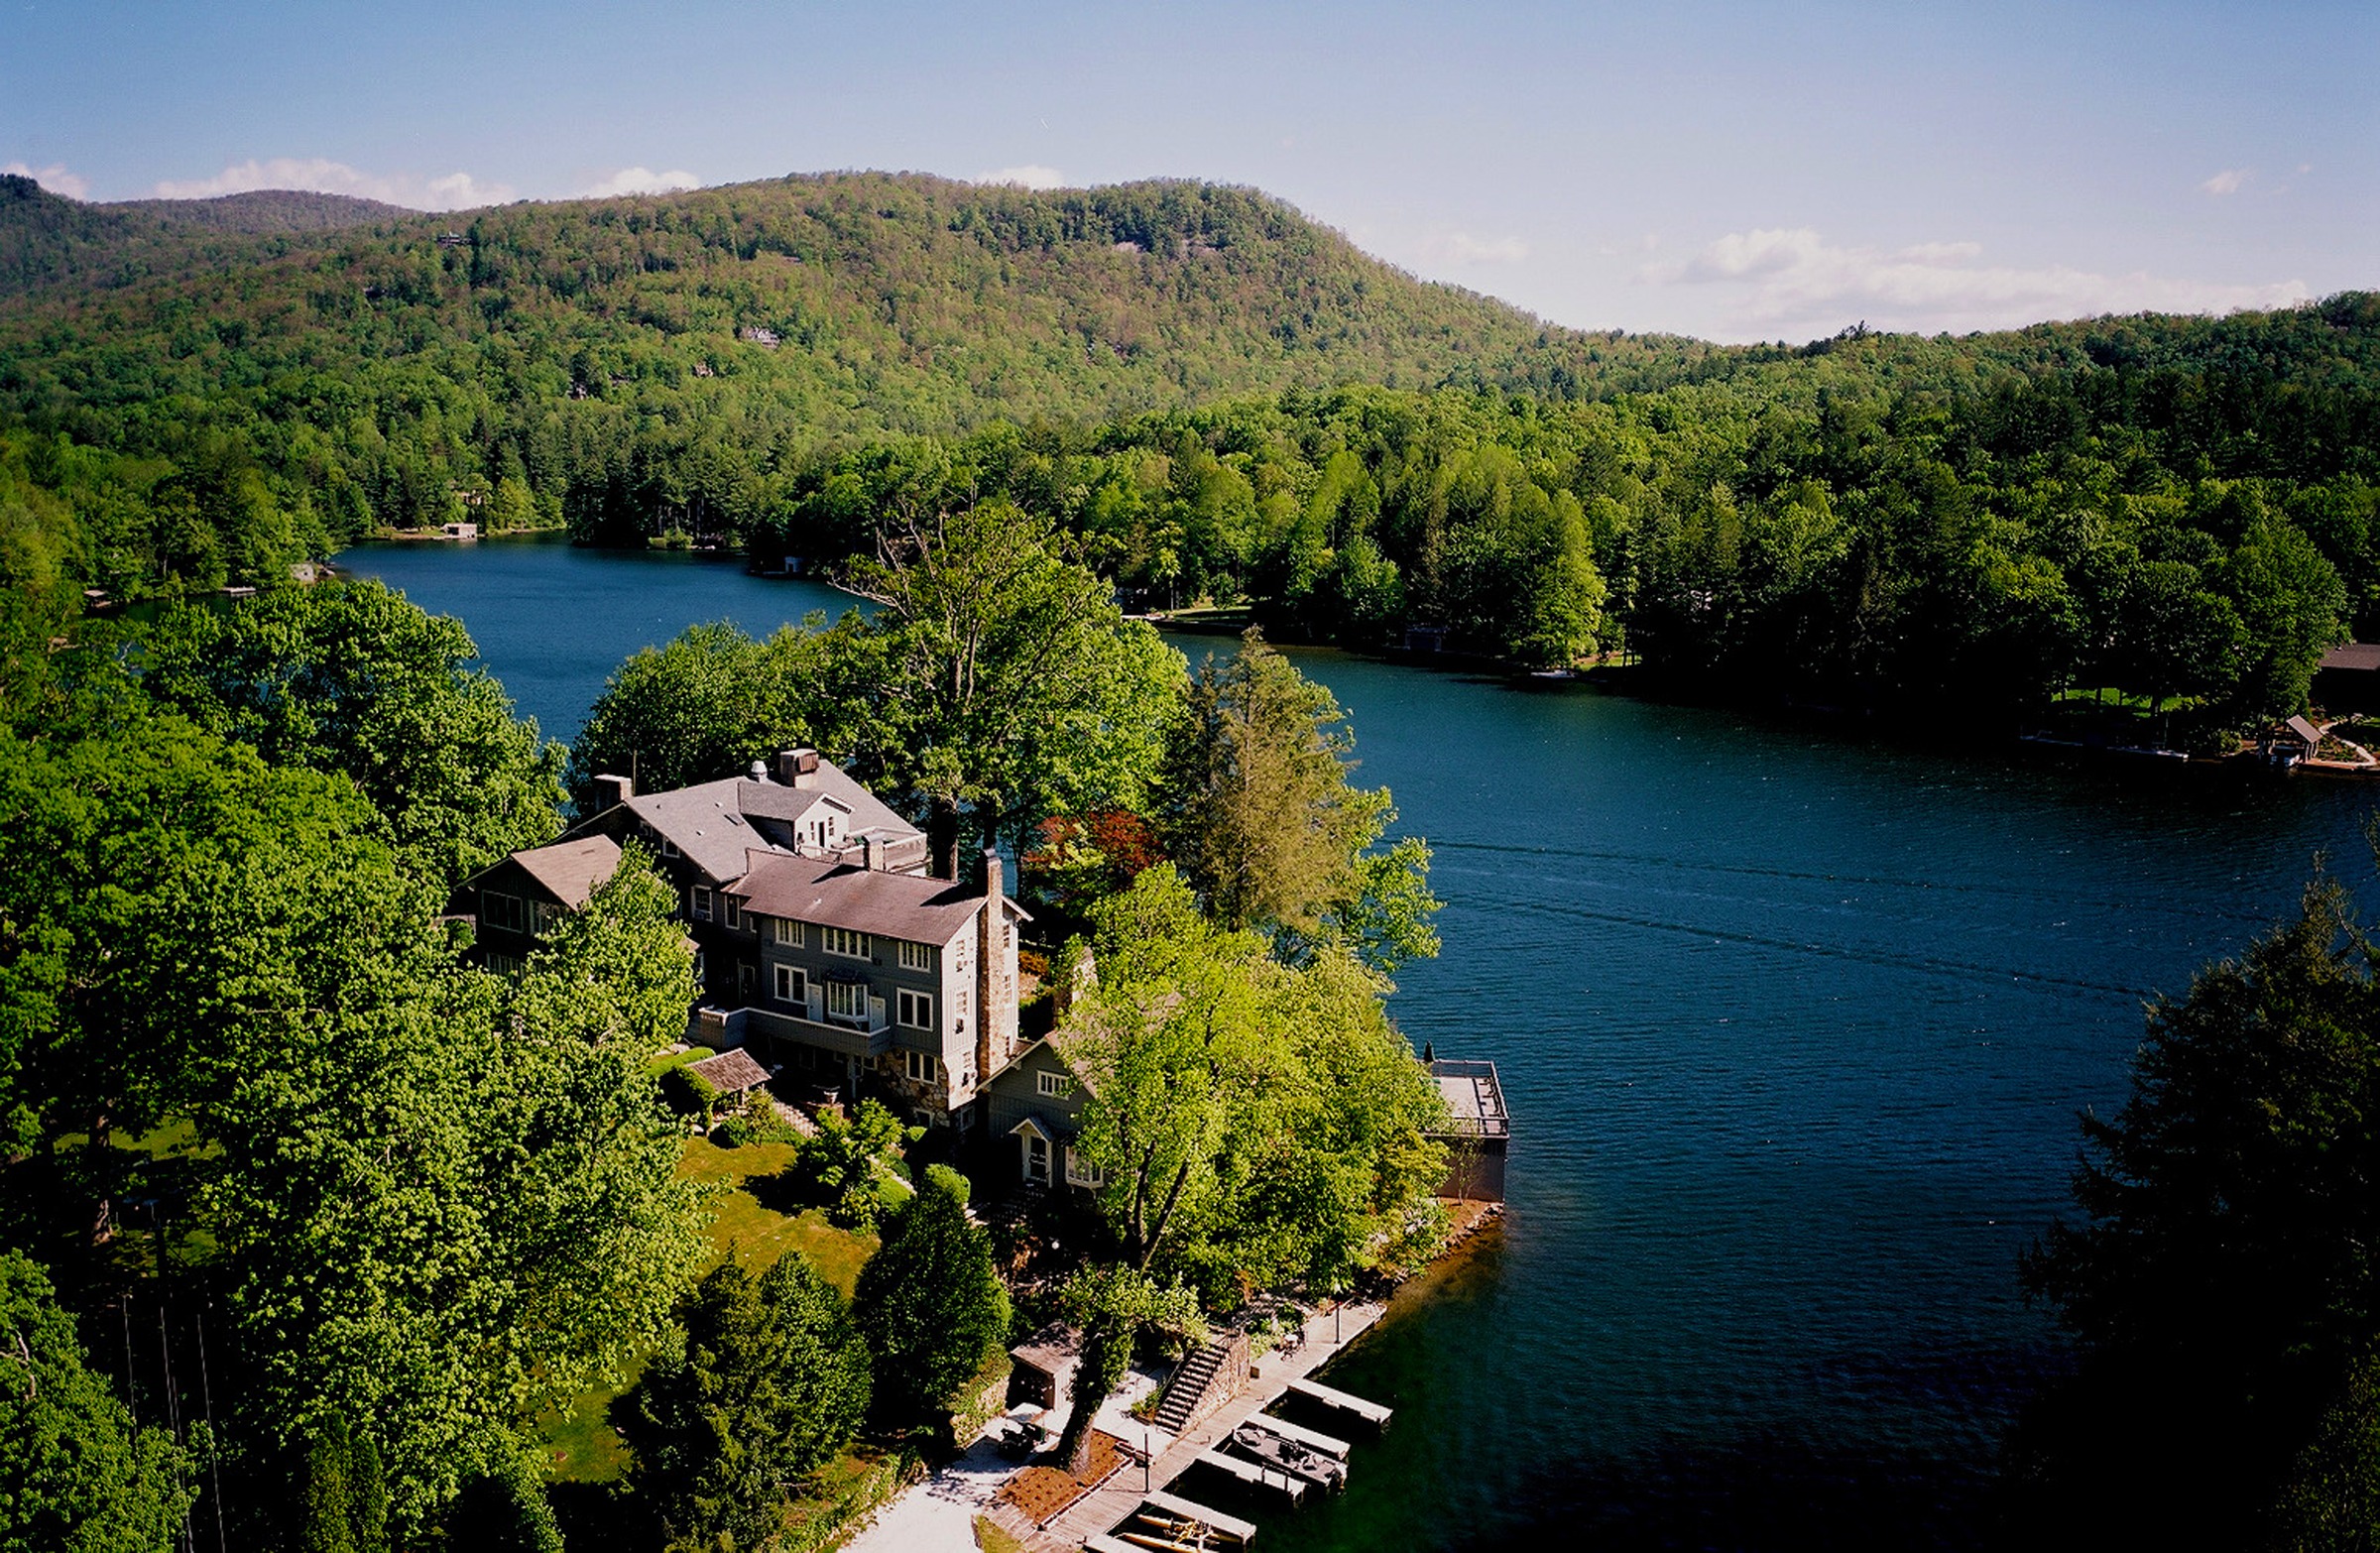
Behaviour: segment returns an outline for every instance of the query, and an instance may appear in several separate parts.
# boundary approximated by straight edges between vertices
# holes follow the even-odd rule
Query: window
[[[822,946],[827,953],[850,958],[868,958],[872,953],[870,935],[833,927],[824,927],[822,931]]]
[[[846,982],[828,982],[826,986],[828,1014],[834,1017],[850,1019],[865,1019],[867,1015],[867,988],[865,984]]]
[[[536,935],[542,937],[550,933],[564,914],[563,909],[555,903],[546,901],[529,901],[532,930]]]
[[[933,1053],[913,1050],[903,1051],[905,1075],[910,1081],[918,1083],[932,1083],[937,1076],[938,1060]]]
[[[897,993],[896,1016],[898,1024],[915,1029],[930,1029],[934,1027],[932,995],[900,989]]]
[[[706,886],[697,885],[689,887],[689,913],[697,920],[709,921],[712,917],[712,891]]]
[[[486,925],[513,931],[526,931],[526,921],[523,901],[516,896],[482,890],[482,916]]]
[[[727,928],[740,930],[743,926],[743,912],[739,898],[731,895],[722,895],[721,899],[722,921]]]
[[[774,991],[776,1002],[806,1006],[807,1000],[806,978],[799,968],[778,964],[774,969]]]
[[[522,961],[517,957],[511,955],[496,953],[490,953],[485,956],[486,968],[493,973],[509,977],[517,975],[522,970]]]
[[[903,941],[898,945],[898,964],[904,970],[930,972],[935,969],[935,951],[934,946]]]
[[[1104,1171],[1086,1161],[1075,1147],[1069,1145],[1065,1150],[1065,1174],[1067,1182],[1072,1185],[1095,1188],[1104,1184]]]
[[[1063,1098],[1072,1096],[1075,1089],[1075,1080],[1069,1075],[1044,1071],[1036,1074],[1036,1094],[1042,1097]]]
[[[675,859],[680,856],[679,849],[673,841],[664,836],[660,840],[660,853],[665,858]]]
[[[773,934],[774,942],[779,946],[802,947],[805,940],[803,924],[796,920],[775,917],[773,921]]]

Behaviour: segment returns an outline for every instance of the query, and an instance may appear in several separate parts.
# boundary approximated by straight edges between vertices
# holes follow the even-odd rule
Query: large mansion
[[[491,968],[510,971],[564,913],[578,909],[618,864],[622,841],[640,840],[676,889],[679,914],[697,948],[700,995],[689,1020],[690,1038],[717,1047],[749,1046],[766,1062],[846,1090],[892,1100],[926,1124],[967,1126],[980,1085],[1017,1054],[1017,931],[1027,915],[1005,894],[1000,857],[987,849],[980,885],[928,877],[926,838],[853,779],[809,749],[755,762],[746,776],[641,795],[626,776],[598,776],[595,810],[551,845],[513,854],[460,886],[450,909],[476,920],[478,953]]]

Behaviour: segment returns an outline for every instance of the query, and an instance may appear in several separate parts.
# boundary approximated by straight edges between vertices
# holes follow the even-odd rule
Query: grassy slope
[[[732,1254],[754,1269],[772,1263],[790,1251],[799,1251],[831,1282],[849,1296],[863,1262],[876,1247],[875,1236],[836,1230],[814,1209],[791,1217],[764,1206],[747,1184],[780,1172],[791,1158],[792,1145],[773,1144],[726,1150],[700,1138],[688,1141],[680,1174],[720,1189],[708,1204],[714,1216],[706,1234],[711,1248],[704,1270]],[[616,1390],[604,1389],[582,1394],[567,1411],[546,1420],[547,1472],[555,1480],[602,1483],[619,1477],[627,1465],[623,1444],[603,1416]]]

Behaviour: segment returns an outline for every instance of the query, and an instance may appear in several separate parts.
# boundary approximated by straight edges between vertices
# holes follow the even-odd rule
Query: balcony
[[[755,1034],[805,1043],[818,1048],[866,1058],[876,1058],[891,1049],[893,1030],[885,1017],[883,1000],[870,999],[867,1020],[825,1017],[815,1004],[756,1004],[739,1011],[748,1041]]]
[[[1429,1064],[1430,1072],[1449,1108],[1450,1120],[1437,1135],[1499,1139],[1508,1135],[1509,1123],[1494,1063],[1488,1061],[1435,1060]]]

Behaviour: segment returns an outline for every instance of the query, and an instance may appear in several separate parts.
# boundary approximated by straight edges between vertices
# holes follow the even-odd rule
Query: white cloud
[[[2203,192],[2216,196],[2225,196],[2235,193],[2249,181],[2252,176],[2251,169],[2226,169],[2218,172],[2199,185]]]
[[[1451,266],[1461,266],[1524,262],[1531,254],[1526,242],[1516,236],[1483,239],[1461,230],[1436,234],[1423,238],[1420,247],[1425,260]]]
[[[22,161],[13,161],[0,166],[0,173],[33,178],[47,190],[80,200],[88,194],[88,179],[71,173],[62,165],[57,163],[37,170]]]
[[[405,173],[377,176],[328,159],[277,158],[231,165],[210,179],[160,181],[155,185],[156,195],[167,198],[205,198],[260,189],[296,189],[354,195],[417,209],[438,210],[475,207],[505,202],[513,197],[513,189],[501,183],[483,182],[465,171],[433,176]]]
[[[974,181],[985,184],[1005,184],[1034,190],[1044,190],[1066,186],[1066,177],[1056,169],[1040,165],[1022,165],[980,174]]]
[[[2009,327],[2049,319],[2133,311],[2209,312],[2290,305],[2312,296],[2303,281],[2240,285],[2174,279],[2141,272],[2111,276],[2061,265],[2030,269],[1979,263],[1981,246],[1970,242],[1932,242],[1891,250],[1831,244],[1811,228],[1755,230],[1724,236],[1687,262],[1643,266],[1637,277],[1648,284],[1712,286],[1731,290],[1731,321],[1752,336],[1787,337],[1813,329],[1826,333],[1857,317],[1886,328],[1936,332]]]
[[[598,198],[641,193],[662,193],[699,187],[702,181],[696,174],[682,170],[655,173],[642,165],[617,171],[581,191],[582,197]]]

